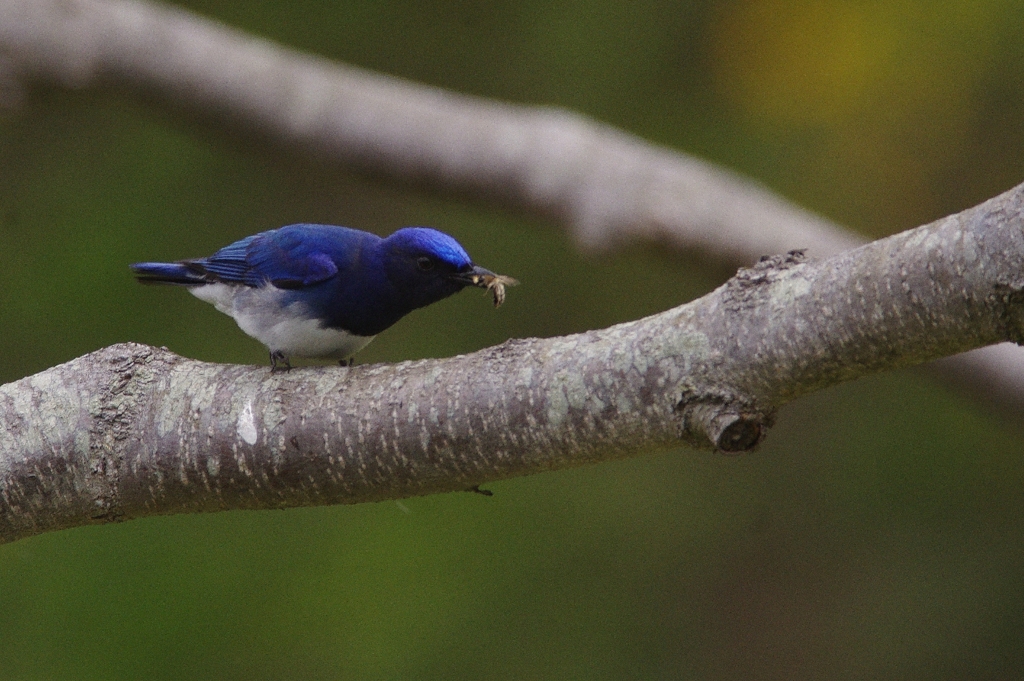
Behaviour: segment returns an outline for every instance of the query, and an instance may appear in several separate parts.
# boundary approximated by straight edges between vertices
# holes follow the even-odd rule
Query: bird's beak
[[[456,273],[451,275],[451,279],[465,284],[484,288],[488,288],[498,275],[480,266],[473,265],[471,269],[465,272]]]
[[[498,275],[484,268],[474,265],[469,271],[452,275],[452,279],[461,283],[488,289],[492,294],[495,307],[500,307],[505,299],[505,287],[517,285],[518,281],[510,276]]]

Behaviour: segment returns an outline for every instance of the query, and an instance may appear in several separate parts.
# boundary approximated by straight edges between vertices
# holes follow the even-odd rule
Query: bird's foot
[[[271,373],[275,373],[279,371],[287,371],[292,368],[288,358],[282,351],[270,351]]]
[[[354,358],[350,358],[339,360],[339,366],[344,367],[350,367],[354,366]]]

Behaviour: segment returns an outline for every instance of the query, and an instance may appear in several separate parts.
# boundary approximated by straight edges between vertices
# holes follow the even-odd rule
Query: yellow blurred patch
[[[873,11],[870,5],[820,0],[750,0],[734,5],[718,24],[713,46],[716,79],[723,92],[748,113],[786,124],[828,123],[857,110],[867,103],[873,85],[885,77],[883,71],[896,46],[899,33],[882,12]]]

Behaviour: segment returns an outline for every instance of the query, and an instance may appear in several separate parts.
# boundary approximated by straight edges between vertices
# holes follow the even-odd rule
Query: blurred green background
[[[1024,677],[1024,470],[1022,429],[917,371],[871,378],[790,404],[758,454],[734,458],[687,450],[493,484],[494,497],[454,494],[361,506],[150,519],[50,534],[0,547],[0,679],[1003,679]],[[577,0],[366,0],[331,3],[313,0],[196,0],[181,5],[300,49],[456,90],[518,102],[559,104],[747,173],[805,206],[873,236],[899,231],[977,203],[1024,180],[1024,5],[1019,2],[767,0],[700,2]],[[117,341],[141,341],[212,362],[266,363],[265,350],[225,317],[182,291],[136,286],[127,263],[204,255],[238,237],[291,222],[322,221],[387,233],[406,223],[438,226],[459,238],[478,262],[524,281],[497,312],[482,294],[467,293],[412,315],[374,341],[360,363],[453,355],[517,337],[564,334],[632,319],[682,303],[720,283],[729,270],[640,247],[601,256],[581,256],[558,230],[541,221],[364,177],[174,115],[122,91],[75,93],[37,87],[23,108],[0,118],[0,382],[10,381]]]

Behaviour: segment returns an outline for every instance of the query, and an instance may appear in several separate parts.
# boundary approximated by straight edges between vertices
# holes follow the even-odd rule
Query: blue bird
[[[186,286],[195,297],[211,303],[220,311],[233,317],[242,330],[268,347],[273,370],[290,367],[289,357],[330,358],[346,363],[381,332],[412,311],[451,296],[469,285],[491,289],[496,307],[504,300],[504,286],[518,283],[474,264],[462,246],[453,237],[426,227],[406,227],[385,238],[363,231],[330,225],[296,224],[250,236],[223,248],[209,257],[169,263],[137,263],[130,266],[139,282]]]

